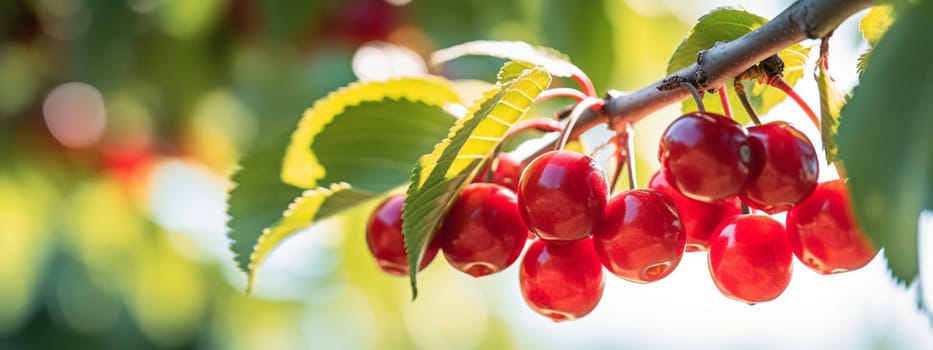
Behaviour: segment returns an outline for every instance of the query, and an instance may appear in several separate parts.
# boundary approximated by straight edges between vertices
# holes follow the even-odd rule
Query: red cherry
[[[603,221],[593,233],[593,237],[595,249],[603,265],[612,273],[631,282],[645,283],[656,281],[669,275],[679,263],[684,251],[686,238],[680,217],[672,201],[664,194],[654,190],[644,189],[626,191],[612,197],[607,205]]]
[[[351,40],[357,44],[377,40],[386,40],[391,32],[398,26],[399,18],[399,7],[395,6],[384,0],[352,0],[340,7],[338,12],[334,14],[329,27],[329,31]]]
[[[674,204],[678,211],[686,234],[686,252],[707,251],[710,236],[718,225],[725,219],[741,214],[741,201],[736,197],[731,197],[725,200],[714,203],[707,203],[694,200],[685,196],[671,186],[662,172],[658,171],[652,177],[649,183],[649,188],[659,191],[667,195]]]
[[[710,202],[720,201],[738,194],[749,178],[752,152],[745,129],[733,120],[721,115],[705,112],[694,112],[683,115],[670,124],[663,134],[659,149],[659,159],[668,182],[684,195],[695,200]]]
[[[842,180],[834,180],[828,182],[820,183],[809,197],[788,212],[787,217],[787,230],[791,246],[799,261],[811,269],[822,274],[838,273],[858,269],[869,263],[879,251],[862,231],[853,213],[846,183]]]
[[[522,163],[512,158],[509,153],[501,152],[496,157],[496,162],[494,165],[494,170],[492,176],[492,183],[498,184],[507,188],[514,192],[517,192],[518,184],[522,171]],[[481,170],[473,182],[476,183],[486,182],[489,170],[488,166]]]
[[[496,184],[476,183],[466,187],[447,214],[437,237],[440,246],[448,262],[455,268],[475,277],[479,277],[500,271],[511,265],[520,255],[527,238],[528,230],[519,213],[516,194],[504,187]]]
[[[519,183],[518,202],[523,217],[529,228],[541,238],[547,240],[576,240],[588,237],[602,217],[608,198],[608,184],[596,161],[585,155],[570,151],[551,151],[540,156],[529,164],[522,175]]]
[[[790,281],[792,270],[792,258],[791,249],[783,226],[772,218],[762,215],[739,215],[723,222],[711,238],[708,257],[710,273],[718,289],[727,297],[751,304],[773,300],[785,290]]]
[[[772,214],[788,210],[806,198],[816,188],[819,167],[817,155],[813,146],[803,133],[786,122],[778,121],[748,128],[749,138],[757,158],[756,167],[750,181],[745,185],[740,196],[748,206]]]
[[[538,240],[532,242],[523,259],[519,275],[521,291],[526,302],[532,309],[556,322],[577,319],[589,313],[595,308],[602,296],[604,283],[602,268],[590,238],[569,242],[553,242]]]
[[[395,195],[388,198],[376,208],[369,220],[366,234],[367,244],[379,267],[387,273],[397,275],[408,275],[409,271],[407,257],[403,240],[402,229],[402,220],[401,216],[405,195]],[[439,247],[433,240],[429,245],[424,255],[419,270],[424,269],[434,259]]]

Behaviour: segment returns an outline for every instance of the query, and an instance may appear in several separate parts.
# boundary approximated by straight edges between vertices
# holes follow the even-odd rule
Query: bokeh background
[[[790,3],[786,1],[607,0],[603,1],[525,0],[327,0],[297,1],[221,0],[0,0],[0,349],[307,349],[712,348],[927,348],[933,345],[929,318],[915,308],[922,301],[917,287],[892,284],[881,257],[861,271],[822,277],[798,264],[790,286],[779,300],[751,307],[721,296],[708,276],[704,254],[691,253],[668,279],[649,285],[634,285],[607,275],[606,292],[598,309],[581,320],[555,324],[527,308],[520,295],[515,267],[479,281],[453,270],[440,258],[422,274],[419,300],[411,303],[407,280],[381,274],[365,248],[363,225],[376,202],[315,226],[291,239],[266,262],[252,296],[243,294],[245,278],[234,266],[225,235],[225,195],[239,155],[294,127],[303,110],[331,90],[361,78],[426,70],[422,59],[436,49],[476,39],[519,40],[555,47],[570,55],[593,79],[598,90],[637,88],[662,77],[670,55],[698,17],[718,5],[741,6],[769,19]],[[854,19],[847,21],[833,39],[833,74],[845,89],[856,85],[855,58],[865,46]],[[644,172],[650,173],[658,135],[679,110],[674,105],[639,125],[638,148]],[[435,72],[456,79],[492,79],[501,60],[464,57]],[[796,106],[783,104],[765,118],[804,120]],[[819,103],[810,74],[798,88],[812,105]],[[933,235],[933,214],[920,221],[926,237]],[[804,123],[801,127],[817,142],[816,131]],[[921,274],[930,275],[931,261],[924,260]],[[587,137],[598,145],[599,132]]]

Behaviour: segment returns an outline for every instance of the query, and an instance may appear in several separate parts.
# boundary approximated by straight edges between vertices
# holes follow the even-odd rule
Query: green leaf
[[[550,84],[551,76],[539,67],[526,71],[518,78],[500,85],[487,92],[485,98],[476,101],[464,118],[460,119],[450,130],[447,138],[435,146],[434,151],[420,158],[411,174],[411,181],[403,208],[403,232],[410,266],[419,266],[428,243],[433,237],[442,219],[460,192],[476,175],[483,160],[490,156],[510,128],[530,107],[535,99]],[[413,298],[417,296],[416,276],[418,268],[410,268]]]
[[[900,281],[909,282],[918,275],[917,231],[919,214],[922,209],[933,209],[933,120],[930,116],[933,107],[933,46],[918,44],[927,42],[929,33],[933,32],[933,1],[924,1],[913,5],[893,24],[873,52],[872,63],[865,71],[848,104],[843,108],[838,138],[839,154],[848,172],[853,204],[864,230],[875,243],[883,247],[892,273]]]
[[[696,63],[698,52],[711,48],[716,42],[727,42],[732,41],[754,30],[768,22],[766,18],[742,10],[719,8],[702,17],[675,51],[668,64],[667,73],[670,74]],[[792,87],[802,78],[803,72],[810,50],[797,43],[777,53],[785,62],[784,79]],[[754,87],[746,88],[746,93],[752,105],[758,114],[765,114],[773,107],[784,100],[787,96],[782,91],[755,83]],[[751,120],[741,106],[741,102],[733,91],[732,86],[728,86],[730,104],[732,105],[735,117],[741,123],[746,123]],[[723,113],[723,109],[717,94],[705,94],[703,101],[707,111]],[[685,99],[682,103],[682,109],[684,113],[698,110],[693,99]]]
[[[430,61],[432,65],[438,65],[457,58],[469,55],[478,55],[495,57],[530,63],[541,67],[553,76],[564,77],[570,77],[583,74],[579,68],[570,62],[569,57],[553,49],[539,46],[534,46],[524,42],[510,41],[472,41],[439,50],[433,53]]]
[[[507,62],[502,66],[497,75],[497,83],[504,83],[514,79],[518,77],[526,70],[534,67],[534,64],[529,63],[521,61],[513,61],[515,60]]]
[[[295,199],[281,215],[281,219],[277,224],[263,230],[256,242],[249,257],[247,288],[248,293],[252,288],[259,268],[262,263],[275,248],[286,239],[315,222],[333,215],[354,206],[363,201],[376,197],[375,194],[353,190],[348,183],[336,183],[329,186],[304,191],[301,196]]]
[[[252,277],[259,262],[253,256],[263,258],[268,252],[256,252],[260,236],[283,220],[283,214],[296,197],[302,196],[303,189],[316,189],[318,184],[346,183],[354,189],[353,193],[363,195],[338,197],[355,201],[321,207],[322,213],[333,214],[374,196],[381,195],[407,183],[412,163],[445,136],[454,119],[442,106],[459,100],[449,83],[439,78],[408,78],[383,82],[354,83],[318,101],[305,113],[291,139],[283,135],[268,138],[242,160],[241,169],[232,177],[236,186],[228,197],[229,235],[238,266]],[[282,179],[292,179],[292,185]]]
[[[834,162],[837,158],[838,147],[835,141],[836,134],[838,133],[839,117],[840,112],[846,102],[846,97],[842,92],[838,90],[832,78],[830,77],[823,64],[817,64],[818,71],[816,79],[820,96],[821,128],[821,135],[824,151],[826,156],[827,164]]]
[[[877,5],[873,7],[869,11],[861,20],[859,24],[859,28],[871,47],[876,46],[895,19],[893,9],[893,5],[889,4]]]
[[[450,83],[440,78],[420,77],[377,82],[354,83],[333,93],[318,101],[306,111],[293,134],[285,155],[281,177],[283,182],[302,188],[314,188],[320,183],[346,182],[357,188],[373,192],[385,192],[407,181],[411,164],[437,140],[443,137],[455,118],[443,110],[445,104],[459,103],[459,97]]]
[[[263,230],[279,221],[288,204],[302,193],[301,189],[284,183],[280,181],[281,160],[284,153],[287,138],[282,134],[282,142],[255,149],[244,157],[240,163],[241,169],[233,175],[232,181],[236,186],[231,190],[227,200],[229,221],[227,222],[228,236],[231,240],[231,249],[234,254],[239,268],[245,272],[249,272],[249,267],[251,252]]]

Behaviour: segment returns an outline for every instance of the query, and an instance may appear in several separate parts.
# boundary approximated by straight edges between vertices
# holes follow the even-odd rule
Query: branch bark
[[[607,97],[605,106],[599,111],[591,111],[581,116],[571,137],[603,123],[608,122],[610,128],[618,132],[624,131],[627,124],[636,122],[662,107],[680,101],[689,96],[689,91],[680,87],[669,87],[671,82],[687,81],[704,90],[716,89],[729,82],[732,78],[779,51],[805,39],[820,39],[832,33],[843,21],[857,12],[873,5],[873,0],[799,0],[763,26],[733,41],[714,46],[700,54],[696,63],[639,90],[629,93],[611,91]],[[545,149],[553,149],[553,144]]]

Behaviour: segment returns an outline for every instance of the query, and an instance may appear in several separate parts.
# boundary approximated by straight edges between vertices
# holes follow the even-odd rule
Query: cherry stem
[[[614,137],[612,137],[608,143],[601,146],[600,147],[604,146],[610,143],[616,148],[612,154],[615,161],[614,167],[611,175],[610,192],[614,191],[616,187],[623,168],[627,160],[627,155],[628,149],[626,146],[626,141],[627,135],[625,131],[621,132],[617,132]]]
[[[705,108],[702,99],[702,97],[699,92],[693,84],[688,82],[681,82],[681,86],[688,90],[691,94],[696,104],[699,111],[701,112],[705,112]]]
[[[575,99],[578,103],[589,96],[579,90],[571,88],[553,88],[546,90],[542,91],[538,96],[534,102],[537,103],[561,97],[569,97]]]
[[[484,182],[488,183],[492,183],[494,175],[495,169],[498,166],[497,161],[497,156],[501,151],[503,142],[496,146],[490,157],[483,161],[486,172],[483,176],[484,176]]]
[[[834,166],[837,172],[838,177],[841,179],[846,179],[847,177],[847,173],[844,167],[844,166],[840,160],[837,160],[833,162],[833,166]]]
[[[557,132],[563,130],[563,126],[560,121],[549,118],[533,118],[516,123],[511,127],[503,138],[502,144],[504,143],[516,135],[523,132],[531,130],[536,130],[544,132]]]
[[[572,75],[572,79],[574,79],[582,89],[585,96],[591,97],[595,97],[597,96],[594,85],[589,77],[583,72],[577,69]]]
[[[820,119],[810,107],[794,90],[786,81],[779,77],[768,80],[768,84],[781,90],[795,101],[808,116],[816,128],[820,131],[821,125]]]
[[[571,132],[570,132],[581,115],[587,110],[591,108],[598,109],[602,107],[605,103],[605,101],[599,98],[593,97],[587,97],[581,101],[574,107],[569,116],[569,120],[567,124],[564,128],[563,132],[560,138],[560,141],[557,145],[556,150],[560,150],[564,148],[569,139]]]
[[[739,99],[747,113],[751,119],[757,126],[762,124],[757,114],[751,104],[745,92],[745,88],[740,80],[734,80],[734,90]]]
[[[730,119],[734,119],[730,103],[728,96],[727,87],[723,85],[718,91],[718,92],[723,109],[725,115]]]
[[[562,123],[556,119],[546,118],[533,118],[513,124],[503,137],[501,142],[497,145],[490,157],[484,162],[489,165],[486,177],[487,182],[492,182],[493,171],[498,167],[497,155],[502,151],[502,147],[512,138],[520,133],[532,130],[537,130],[545,133],[562,131],[564,127]]]
[[[619,177],[621,173],[626,161],[626,157],[620,156],[620,153],[626,152],[618,142],[614,142],[615,146],[617,147],[615,152],[613,154],[616,160],[611,179],[610,187],[610,194],[613,192],[617,185]]]
[[[829,52],[829,40],[835,31],[831,31],[827,34],[821,38],[820,49],[820,54],[818,64],[821,64],[825,70],[829,70],[828,56]]]
[[[626,164],[630,190],[631,189],[637,189],[637,178],[635,166],[634,139],[634,130],[633,126],[630,122],[626,129],[625,144],[627,160],[626,158]]]

